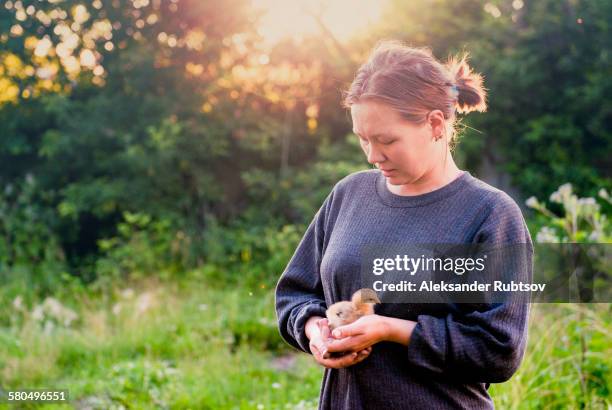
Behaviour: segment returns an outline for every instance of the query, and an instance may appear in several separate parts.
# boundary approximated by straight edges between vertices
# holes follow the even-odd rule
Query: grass
[[[69,388],[73,405],[60,406],[53,404],[48,408],[130,408],[223,409],[315,407],[322,369],[316,366],[308,356],[289,351],[277,334],[273,306],[273,296],[270,291],[241,289],[227,290],[210,288],[194,280],[180,283],[150,281],[115,288],[111,297],[93,298],[83,294],[75,298],[72,306],[78,313],[80,319],[69,327],[56,326],[46,332],[44,321],[38,320],[28,311],[14,313],[16,325],[0,329],[0,374],[5,388]]]
[[[536,304],[531,307],[529,341],[523,362],[519,370],[509,382],[492,386],[491,393],[497,406],[504,409],[529,409],[534,408],[557,409],[609,409],[612,404],[611,397],[612,350],[610,342],[612,338],[612,313],[610,304]]]
[[[305,409],[316,408],[322,370],[309,356],[291,351],[279,337],[276,327],[272,291],[268,289],[222,288],[209,286],[196,275],[173,281],[143,280],[131,283],[116,284],[104,291],[92,292],[86,289],[62,296],[61,304],[77,313],[78,318],[67,326],[49,312],[37,316],[32,306],[8,305],[2,314],[9,325],[0,328],[0,377],[5,388],[68,388],[72,404],[24,405],[19,408],[164,409]],[[531,318],[529,345],[522,367],[510,382],[491,386],[491,393],[499,409],[558,408],[610,408],[611,348],[610,305],[569,305],[534,305]]]

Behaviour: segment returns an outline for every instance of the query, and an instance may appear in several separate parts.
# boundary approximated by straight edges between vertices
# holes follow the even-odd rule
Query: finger
[[[341,326],[333,330],[332,335],[334,338],[339,339],[351,336],[355,336],[363,333],[360,325],[351,324],[347,325]]]
[[[360,362],[364,360],[370,355],[371,349],[364,349],[361,351],[365,353],[354,353],[347,355],[343,356],[342,359],[347,359],[340,361],[326,360],[323,365],[327,367],[339,368],[351,366]]]
[[[369,353],[359,353],[356,358],[355,360],[355,364],[361,362],[366,359],[369,355]]]
[[[330,357],[331,353],[328,351],[326,346],[320,346],[318,349],[319,352],[321,357],[325,359]]]
[[[318,355],[324,358],[330,354],[327,351],[327,346],[325,342],[317,339],[317,340],[311,342],[311,351],[315,350]]]
[[[311,352],[314,356],[320,355],[320,352],[318,348],[315,344],[310,344],[310,348]]]
[[[331,339],[327,344],[327,350],[331,352],[338,352],[347,351],[356,352],[363,349],[367,346],[364,342],[363,337],[357,336],[353,337],[347,337],[339,340]]]
[[[330,338],[330,330],[327,321],[327,319],[320,319],[318,323],[322,339],[326,341],[326,340]]]
[[[347,367],[355,363],[355,361],[358,357],[357,353],[352,353],[336,358],[331,358],[318,360],[319,363],[326,367],[333,368],[337,369]]]
[[[329,326],[329,322],[327,318],[322,318],[317,321],[317,324],[320,330],[320,331],[327,330],[331,333],[330,327]]]

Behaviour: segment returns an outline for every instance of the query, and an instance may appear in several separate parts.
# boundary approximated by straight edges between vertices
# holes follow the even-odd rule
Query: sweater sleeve
[[[488,383],[496,383],[508,380],[520,366],[526,345],[529,304],[522,302],[511,300],[504,303],[473,305],[459,304],[457,309],[443,317],[419,315],[408,346],[408,360],[414,366],[441,375],[445,375],[465,381]],[[533,247],[528,229],[519,208],[511,198],[504,194],[501,202],[495,205],[476,234],[475,242],[498,245],[509,244],[524,244],[526,251],[521,253],[521,260],[513,262],[513,267],[519,267],[516,276],[525,279],[531,280],[532,269]]]
[[[326,222],[333,196],[333,191],[328,196],[308,227],[295,252],[281,276],[277,284],[275,292],[275,305],[279,330],[283,339],[292,346],[302,351],[310,354],[309,341],[305,333],[305,324],[310,317],[315,316],[325,317],[326,308],[320,274],[320,266],[322,257]]]

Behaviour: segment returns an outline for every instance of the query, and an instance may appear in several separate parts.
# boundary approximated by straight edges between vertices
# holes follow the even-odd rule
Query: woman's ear
[[[445,128],[445,121],[443,113],[439,110],[433,110],[427,114],[427,122],[431,131],[431,139],[436,140],[444,136]]]

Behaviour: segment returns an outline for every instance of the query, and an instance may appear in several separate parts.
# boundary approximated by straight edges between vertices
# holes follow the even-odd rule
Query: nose
[[[385,158],[383,154],[377,149],[375,149],[371,144],[367,149],[366,156],[367,154],[367,159],[368,163],[374,165],[377,163],[384,162]]]

